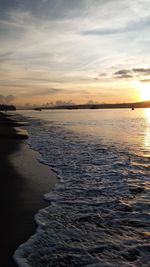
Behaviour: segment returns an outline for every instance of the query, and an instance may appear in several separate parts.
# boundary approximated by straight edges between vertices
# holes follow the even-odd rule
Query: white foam
[[[149,174],[146,169],[131,163],[137,161],[137,156],[128,148],[113,144],[112,146],[94,142],[85,137],[74,135],[74,133],[56,125],[54,122],[50,125],[45,125],[42,121],[30,119],[30,126],[28,126],[29,137],[29,141],[32,148],[39,151],[41,155],[40,161],[53,167],[58,174],[60,180],[53,190],[44,196],[51,204],[46,209],[39,211],[35,218],[38,225],[37,233],[30,238],[27,242],[19,247],[14,256],[16,261],[19,266],[28,267],[63,266],[93,266],[99,264],[98,266],[131,266],[132,255],[128,256],[131,246],[137,251],[134,260],[138,266],[148,253],[137,245],[144,242],[141,233],[147,230],[148,214],[147,206],[143,202],[143,198],[139,195],[140,190],[132,190],[133,184],[135,187],[135,175],[131,174],[136,170],[137,174],[136,185],[142,187],[140,180],[146,181]],[[136,203],[133,204],[133,199],[136,193]],[[135,221],[140,221],[138,226]],[[137,197],[141,207],[137,202]],[[70,261],[70,265],[65,264]],[[125,260],[129,261],[128,265]],[[134,219],[136,213],[136,220]]]

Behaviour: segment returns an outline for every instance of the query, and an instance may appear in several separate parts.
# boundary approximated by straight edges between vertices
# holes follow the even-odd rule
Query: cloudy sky
[[[15,104],[43,104],[53,102],[63,102],[86,103],[90,101],[97,102],[127,102],[150,98],[150,1],[148,0],[41,0],[0,0],[0,38],[1,42],[0,51],[0,100],[4,101],[9,99]]]

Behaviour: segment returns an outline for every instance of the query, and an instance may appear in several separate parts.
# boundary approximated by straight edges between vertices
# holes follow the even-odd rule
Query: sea
[[[19,267],[66,267],[76,267],[80,266],[89,267],[150,267],[150,207],[149,202],[150,198],[150,109],[116,109],[102,110],[65,110],[17,111],[16,118],[28,122],[29,126],[24,126],[27,130],[29,135],[28,144],[40,153],[39,161],[49,166],[58,175],[58,182],[51,191],[43,196],[47,203],[47,207],[39,211],[36,215],[37,230],[35,234],[29,238],[27,242],[18,247],[13,256]]]

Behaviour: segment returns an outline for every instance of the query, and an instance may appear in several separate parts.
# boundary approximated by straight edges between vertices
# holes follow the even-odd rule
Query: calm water
[[[150,110],[83,110],[61,111],[44,111],[40,112],[32,111],[25,111],[19,112],[31,123],[27,128],[29,135],[29,142],[31,147],[39,151],[41,155],[40,161],[52,167],[57,173],[60,180],[55,186],[52,192],[45,194],[45,199],[49,201],[50,205],[45,209],[40,211],[36,216],[36,221],[39,227],[36,234],[32,237],[24,244],[17,249],[15,256],[21,267],[25,262],[30,266],[34,267],[57,266],[86,266],[90,267],[102,266],[106,267],[135,266],[149,266],[150,258],[149,254],[150,250],[149,239],[150,235],[149,222],[150,224],[149,209],[150,169]]]

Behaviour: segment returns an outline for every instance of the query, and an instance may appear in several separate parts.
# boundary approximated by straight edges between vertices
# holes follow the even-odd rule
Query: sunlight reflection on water
[[[145,109],[144,112],[145,117],[147,122],[147,126],[145,131],[144,146],[146,149],[147,150],[149,151],[149,156],[150,154],[150,109]]]
[[[62,266],[121,266],[125,267],[130,266],[142,266],[148,267],[149,257],[149,223],[150,163],[149,159],[150,155],[150,110],[146,109],[136,109],[134,111],[128,110],[99,110],[55,111],[29,112],[27,113],[35,119],[27,119],[28,123],[29,143],[33,149],[39,151],[41,156],[40,161],[52,167],[59,177],[59,181],[52,190],[43,197],[51,204],[45,209],[38,212],[35,219],[39,227],[35,235],[24,244],[18,248],[15,254],[16,258],[22,259],[28,262],[30,266],[60,266],[60,261]]]
[[[141,153],[145,155],[146,157],[150,155],[150,109],[135,109],[133,112],[129,109],[125,109],[119,110],[115,109],[111,110],[51,110],[44,110],[40,113],[33,111],[25,111],[19,112],[25,115],[35,118],[45,120],[47,121],[47,125],[53,122],[58,125],[75,132],[77,134],[85,136],[91,140],[101,143],[118,143],[123,146],[127,143],[131,147],[136,150],[140,150],[139,154]]]

